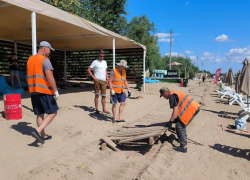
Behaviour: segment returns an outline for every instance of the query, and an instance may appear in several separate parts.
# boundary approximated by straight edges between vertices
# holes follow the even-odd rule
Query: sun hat
[[[119,66],[124,66],[125,68],[129,68],[127,65],[127,61],[126,60],[122,60],[118,63],[116,64]]]

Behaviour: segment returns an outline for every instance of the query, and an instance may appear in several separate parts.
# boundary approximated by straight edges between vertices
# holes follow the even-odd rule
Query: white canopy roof
[[[36,11],[37,35],[37,42],[44,40],[48,41],[52,46],[54,48],[68,51],[71,50],[85,50],[108,49],[112,49],[113,45],[113,38],[116,38],[115,47],[116,49],[135,48],[142,48],[146,51],[146,47],[128,38],[115,33],[104,28],[96,24],[77,16],[61,10],[38,0],[0,0],[0,39],[20,42],[28,44],[32,44],[31,25],[31,13]]]

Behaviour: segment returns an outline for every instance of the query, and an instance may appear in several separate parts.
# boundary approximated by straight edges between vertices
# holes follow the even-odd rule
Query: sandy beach
[[[127,125],[136,125],[151,124],[169,121],[172,111],[167,100],[159,97],[159,88],[166,86],[173,90],[182,91],[190,95],[201,104],[201,111],[187,128],[188,142],[188,152],[185,154],[174,151],[172,147],[178,145],[176,133],[167,131],[153,146],[122,146],[118,148],[122,151],[116,152],[108,148],[102,151],[100,147],[100,139],[123,127],[113,126],[111,122],[112,118],[111,114],[95,114],[93,86],[90,82],[89,87],[79,88],[70,87],[66,90],[61,90],[58,104],[60,109],[56,118],[46,129],[46,133],[54,137],[50,140],[46,141],[44,145],[35,142],[30,133],[36,126],[35,116],[32,111],[32,106],[27,90],[22,100],[22,119],[7,121],[4,117],[4,103],[1,96],[0,107],[2,111],[0,118],[0,144],[0,180],[39,180],[43,179],[50,180],[76,180],[80,179],[89,180],[130,180],[134,179],[145,180],[217,180],[247,180],[250,176],[250,146],[249,141],[250,135],[236,133],[229,131],[223,131],[219,125],[227,126],[234,125],[235,113],[242,109],[237,105],[227,105],[228,98],[218,99],[218,93],[214,92],[216,86],[209,82],[199,84],[197,81],[190,81],[185,89],[178,84],[166,83],[146,84],[146,93],[136,90],[134,85],[130,85],[132,92],[132,97],[143,96],[139,99],[127,99],[124,114]],[[106,97],[107,109],[111,113],[111,106],[109,96]],[[225,115],[220,111],[229,112]]]

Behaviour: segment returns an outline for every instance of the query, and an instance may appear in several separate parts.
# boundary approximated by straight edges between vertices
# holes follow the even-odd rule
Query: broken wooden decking
[[[152,145],[167,131],[167,127],[161,126],[146,126],[144,127],[124,127],[120,129],[116,132],[111,133],[108,137],[103,138],[100,140],[106,143],[106,144],[102,144],[102,149],[104,150],[106,147],[106,145],[107,144],[109,147],[115,151],[119,151],[119,149],[117,149],[117,144],[119,145],[123,144],[136,142],[142,140],[148,140],[148,144],[151,145]]]

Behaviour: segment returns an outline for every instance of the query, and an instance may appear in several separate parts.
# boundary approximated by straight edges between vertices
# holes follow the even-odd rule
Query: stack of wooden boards
[[[148,127],[146,126],[144,127],[130,127],[128,128],[124,127],[120,129],[116,132],[111,133],[108,137],[105,137],[101,139],[101,140],[114,150],[117,151],[119,151],[120,150],[116,148],[117,144],[121,145],[122,144],[131,143],[136,141],[137,142],[141,140],[147,140],[148,138],[148,143],[149,145],[153,145],[157,139],[159,139],[161,135],[162,135],[167,131],[167,127],[161,126],[152,126]],[[102,145],[102,147],[106,147],[106,145]]]

